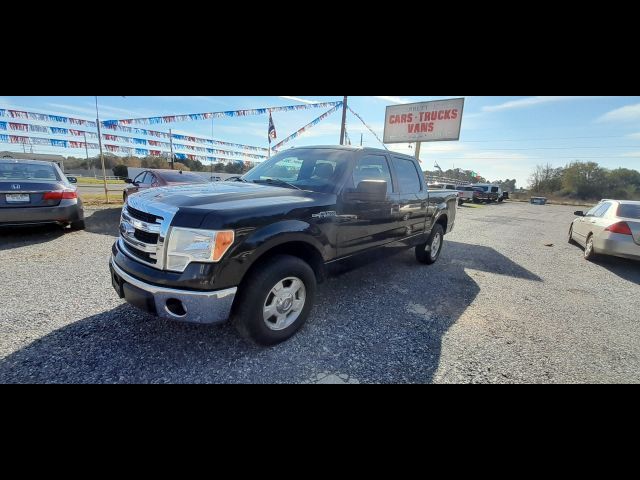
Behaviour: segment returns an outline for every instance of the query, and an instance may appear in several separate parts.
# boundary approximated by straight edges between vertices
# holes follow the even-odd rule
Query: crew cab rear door
[[[424,233],[427,216],[428,194],[423,180],[423,176],[419,170],[414,160],[393,155],[391,155],[392,163],[397,180],[398,188],[399,218],[399,225],[404,230],[402,237],[408,237]]]

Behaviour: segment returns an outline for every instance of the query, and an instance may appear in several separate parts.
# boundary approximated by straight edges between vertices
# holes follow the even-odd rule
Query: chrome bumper
[[[223,290],[202,292],[172,289],[148,284],[129,275],[119,268],[112,257],[110,261],[113,285],[120,296],[138,308],[164,318],[186,322],[203,324],[220,323],[228,319],[237,289],[236,287]]]

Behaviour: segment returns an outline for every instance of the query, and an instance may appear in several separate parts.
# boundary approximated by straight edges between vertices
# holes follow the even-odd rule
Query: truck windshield
[[[488,188],[490,187],[487,186],[479,186],[474,188],[479,189],[485,192],[488,192]]]
[[[324,193],[335,193],[338,184],[345,174],[352,155],[351,151],[323,148],[298,148],[279,153],[260,164],[243,176],[242,179],[249,182],[268,184],[272,186],[281,186],[285,188],[296,188]],[[274,179],[278,182],[268,182]]]

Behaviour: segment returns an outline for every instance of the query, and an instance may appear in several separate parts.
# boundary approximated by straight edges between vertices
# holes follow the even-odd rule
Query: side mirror
[[[582,211],[576,211],[575,210],[574,215],[581,217],[584,217],[585,215],[586,214]]]
[[[128,184],[132,184],[133,182],[133,180],[129,178],[127,178],[126,180],[125,178],[125,183]]]
[[[76,184],[78,182],[76,177],[67,177],[68,181],[73,184]]]

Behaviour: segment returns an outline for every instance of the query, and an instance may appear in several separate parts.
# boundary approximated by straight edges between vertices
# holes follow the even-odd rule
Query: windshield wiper
[[[254,183],[259,183],[257,184],[264,183],[282,186],[299,190],[303,190],[301,188],[297,186],[277,178],[269,178],[271,179],[259,180],[253,180]]]

